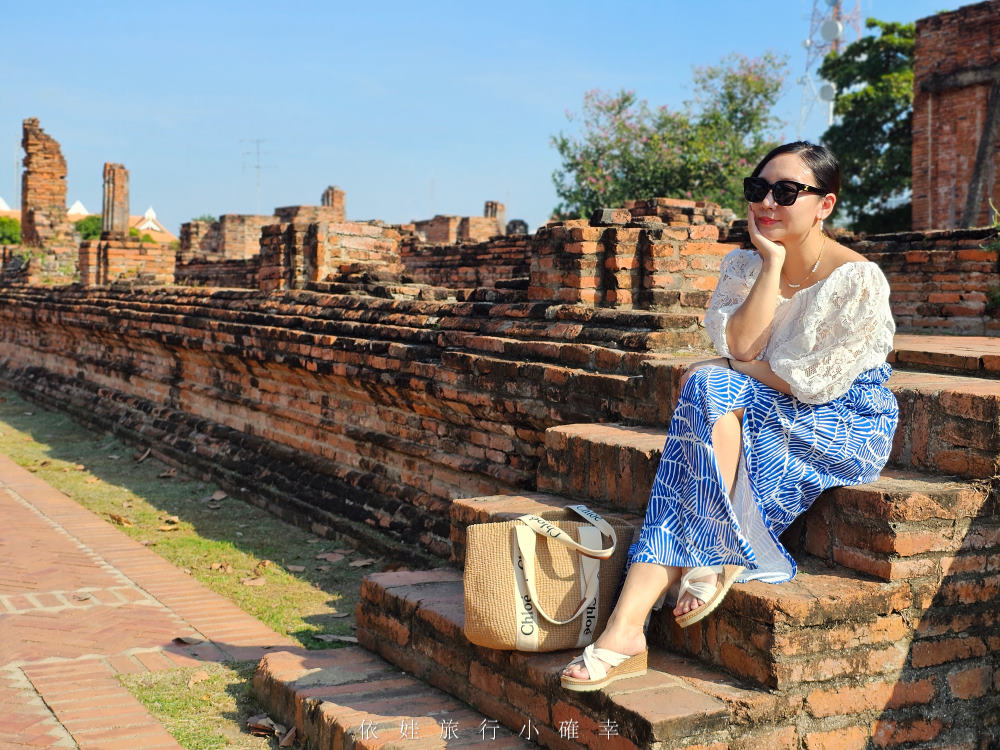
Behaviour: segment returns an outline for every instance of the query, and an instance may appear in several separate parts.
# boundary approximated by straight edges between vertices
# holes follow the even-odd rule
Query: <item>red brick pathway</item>
[[[175,741],[120,684],[116,674],[170,669],[204,661],[260,659],[270,646],[293,644],[58,491],[0,453],[0,691],[0,748],[57,747],[94,749],[179,748]],[[174,638],[203,639],[194,645],[175,645]]]

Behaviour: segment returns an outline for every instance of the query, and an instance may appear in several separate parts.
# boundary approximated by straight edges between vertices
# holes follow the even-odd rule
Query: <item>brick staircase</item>
[[[407,671],[516,730],[530,720],[539,728],[538,742],[548,747],[726,748],[765,744],[781,748],[886,747],[984,747],[1000,738],[997,657],[1000,636],[994,611],[1000,585],[1000,521],[992,481],[1000,454],[996,341],[900,335],[894,357],[899,368],[890,384],[902,407],[891,467],[872,485],[828,491],[783,537],[801,565],[795,581],[778,586],[754,582],[736,586],[713,617],[682,631],[666,612],[654,617],[650,626],[651,670],[645,677],[619,682],[596,694],[569,694],[559,688],[558,673],[571,655],[498,652],[472,645],[464,639],[461,571],[379,573],[366,579],[358,615],[360,644]],[[579,501],[639,524],[665,434],[664,427],[580,424],[549,428],[537,478],[538,492],[455,500],[451,512],[454,563],[463,563],[465,528],[470,524],[548,510]]]
[[[256,431],[272,428],[262,409],[287,427],[288,450],[309,451],[308,430],[324,429],[313,441],[329,452],[345,440],[374,452],[364,465],[369,480],[354,505],[348,484],[323,522],[364,526],[359,511],[375,491],[394,499],[417,489],[431,466],[436,498],[481,476],[497,480],[511,494],[452,501],[406,506],[407,518],[384,517],[385,528],[410,534],[415,512],[456,564],[453,570],[381,574],[367,580],[358,620],[361,645],[516,731],[531,720],[548,747],[733,747],[761,741],[784,747],[921,745],[968,747],[999,733],[996,601],[1000,587],[1000,528],[992,479],[997,474],[1000,385],[996,339],[899,336],[894,358],[900,369],[890,383],[902,407],[890,471],[874,485],[828,492],[784,537],[802,564],[796,582],[737,586],[714,616],[682,633],[663,615],[652,622],[653,672],[594,696],[565,695],[557,677],[570,655],[505,654],[473,647],[462,636],[461,560],[465,525],[578,501],[639,522],[685,359],[661,350],[701,336],[692,317],[676,340],[677,312],[628,312],[520,302],[359,299],[299,290],[264,295],[247,290],[47,290],[29,287],[4,290],[2,311],[30,310],[30,323],[15,329],[27,342],[37,329],[48,338],[38,343],[53,387],[37,396],[94,408],[189,465],[260,479],[285,493],[315,519],[330,492],[309,503],[313,487],[330,488],[330,474],[305,475],[303,455],[281,465],[256,445]],[[332,717],[323,731],[339,736],[370,699],[362,688],[341,715],[323,708],[344,677],[338,661],[313,668],[311,656],[296,663],[264,662],[259,678],[278,709]],[[400,387],[435,398],[389,406],[375,401],[357,422],[343,420],[338,403],[313,405],[311,372],[334,373],[352,385],[360,372],[390,394]],[[140,395],[105,396],[121,382],[109,376],[95,384],[72,377],[82,363],[136,380],[151,399],[183,399],[187,422],[160,405],[146,421]],[[269,390],[286,398],[275,405],[249,398],[250,390],[279,367],[295,368],[292,384],[278,377]],[[184,363],[188,389],[175,397],[176,380],[155,355],[164,349],[192,352]],[[434,429],[415,432],[404,422],[390,431],[387,413],[408,417],[416,409]],[[73,363],[63,360],[60,334],[87,329]],[[485,459],[461,452],[467,435],[490,439],[476,446]],[[461,432],[469,417],[489,420],[491,432]],[[409,682],[396,697],[402,712],[419,691]],[[227,358],[267,365],[236,375]],[[398,459],[425,456],[432,439],[439,439],[432,464]],[[609,413],[629,424],[571,424],[603,418]],[[381,466],[415,475],[372,475]],[[267,455],[269,476],[259,475],[260,455]],[[230,412],[246,413],[253,435]],[[267,682],[268,665],[287,677]],[[140,342],[138,358],[119,347]],[[357,469],[344,459],[343,476]],[[40,382],[37,368],[23,376]]]

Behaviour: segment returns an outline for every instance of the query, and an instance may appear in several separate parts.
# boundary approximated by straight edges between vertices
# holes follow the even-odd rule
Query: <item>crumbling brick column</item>
[[[492,218],[496,221],[497,229],[494,235],[504,235],[506,227],[506,212],[505,205],[496,201],[486,201],[484,209],[484,217]]]
[[[103,174],[102,239],[112,239],[123,240],[127,238],[129,227],[129,177],[128,172],[122,164],[105,163]]]
[[[329,221],[340,222],[346,221],[345,204],[345,199],[346,195],[345,191],[336,186],[328,186],[321,196],[321,206],[332,209],[332,211],[324,212],[323,220]]]
[[[23,121],[22,144],[25,154],[23,162],[22,185],[21,223],[22,243],[27,246],[41,247],[53,241],[69,239],[73,227],[66,217],[66,162],[57,141],[41,129],[37,118],[28,118]]]

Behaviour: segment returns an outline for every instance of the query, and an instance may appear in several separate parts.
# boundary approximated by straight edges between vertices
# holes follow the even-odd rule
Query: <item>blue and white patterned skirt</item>
[[[826,404],[807,404],[775,390],[749,376],[727,368],[708,366],[694,371],[685,384],[672,418],[640,535],[629,551],[629,563],[642,562],[684,567],[733,563],[748,568],[741,580],[757,579],[775,583],[792,580],[797,565],[777,538],[826,488],[872,482],[887,462],[898,417],[897,400],[885,385],[892,371],[889,364],[861,373],[846,394]],[[732,500],[727,494],[711,443],[712,427],[727,412],[743,408],[742,453]]]

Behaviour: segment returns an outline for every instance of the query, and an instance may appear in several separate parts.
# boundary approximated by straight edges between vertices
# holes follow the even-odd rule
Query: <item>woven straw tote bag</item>
[[[551,513],[521,516],[517,520],[473,525],[468,528],[465,571],[463,576],[465,605],[465,636],[474,644],[496,649],[541,652],[583,647],[590,644],[603,629],[613,608],[635,528],[621,521],[610,523],[582,504]]]

